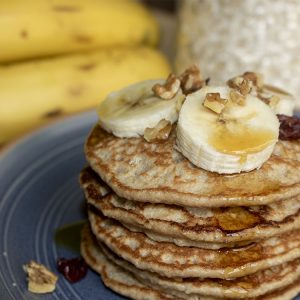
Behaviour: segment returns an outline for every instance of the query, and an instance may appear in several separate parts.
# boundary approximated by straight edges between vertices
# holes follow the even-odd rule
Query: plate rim
[[[67,123],[71,121],[76,121],[77,119],[86,118],[90,118],[98,116],[95,109],[91,109],[89,110],[78,113],[64,116],[64,117],[53,120],[50,122],[34,129],[12,140],[0,147],[0,164],[7,154],[8,154],[16,148],[29,141],[35,138],[39,135],[49,130],[54,127],[59,126],[59,125],[64,126],[64,123]]]

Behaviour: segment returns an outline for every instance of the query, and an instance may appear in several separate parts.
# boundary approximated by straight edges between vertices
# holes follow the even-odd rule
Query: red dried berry
[[[277,116],[280,122],[279,137],[279,139],[284,140],[291,140],[300,139],[300,118],[298,118],[294,116],[292,117],[280,114],[277,115]]]
[[[82,257],[76,257],[78,258],[67,259],[63,258],[59,258],[57,261],[57,267],[58,271],[64,275],[64,276],[69,282],[74,283],[80,280],[86,276],[88,268],[86,263],[85,262]]]

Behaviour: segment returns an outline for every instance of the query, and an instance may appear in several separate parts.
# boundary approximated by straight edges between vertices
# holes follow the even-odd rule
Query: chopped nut
[[[48,270],[45,266],[34,261],[30,261],[29,263],[23,266],[24,271],[27,273],[28,277],[28,290],[33,293],[49,293],[54,291],[56,287],[56,283],[58,279],[58,278],[55,274]]]
[[[222,112],[225,107],[226,103],[228,100],[220,97],[220,93],[207,93],[203,103],[204,106],[216,113],[219,114]]]
[[[255,86],[258,90],[262,89],[264,85],[263,82],[263,76],[261,74],[253,72],[246,72],[241,76],[245,79],[251,82],[253,86]]]
[[[164,99],[168,100],[173,98],[177,93],[180,87],[180,81],[174,74],[170,74],[167,79],[165,84],[155,84],[152,89],[155,95],[163,99]]]
[[[263,93],[258,93],[257,96],[258,98],[271,107],[275,107],[278,103],[280,101],[280,97],[276,95],[265,94]]]
[[[241,76],[238,76],[231,79],[227,82],[228,86],[236,90],[242,94],[244,96],[250,93],[251,89],[251,85],[250,81]]]
[[[181,87],[184,94],[189,94],[196,91],[200,89],[207,84],[206,80],[202,80],[200,70],[197,65],[193,65],[184,71],[179,77],[181,83]]]
[[[234,90],[232,90],[229,95],[230,99],[232,102],[242,106],[245,105],[246,100],[245,96],[244,96],[238,92]]]
[[[172,129],[172,127],[171,122],[164,119],[163,119],[158,122],[158,124],[153,128],[146,128],[144,133],[144,137],[146,141],[151,142],[156,141],[169,139],[168,138]]]

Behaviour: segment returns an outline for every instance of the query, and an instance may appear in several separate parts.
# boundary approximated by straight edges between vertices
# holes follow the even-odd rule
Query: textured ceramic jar
[[[179,8],[178,44],[176,62],[176,68],[178,72],[182,70],[187,66],[195,62],[199,64],[204,75],[211,78],[214,82],[223,81],[246,70],[253,70],[261,72],[269,82],[282,87],[296,95],[300,92],[300,1],[295,0],[180,0]]]

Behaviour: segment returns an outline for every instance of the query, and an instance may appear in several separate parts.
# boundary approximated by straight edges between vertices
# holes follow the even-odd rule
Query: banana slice
[[[208,86],[187,97],[180,112],[177,128],[177,138],[176,142],[178,150],[194,164],[206,170],[223,174],[227,174],[238,173],[242,171],[248,171],[259,168],[270,156],[278,139],[279,129],[279,122],[276,116],[268,106],[256,97],[247,94],[244,98],[244,102],[240,101],[233,102],[231,96],[234,91],[228,87],[216,87]],[[217,101],[211,101],[208,96],[214,95],[218,95]],[[204,106],[206,100],[209,100],[208,105]]]
[[[265,84],[263,87],[262,91],[261,91],[257,93],[257,97],[258,97],[270,106],[273,111],[277,114],[282,114],[290,116],[292,116],[294,112],[296,102],[294,97],[292,95],[285,91],[277,87],[270,85]]]
[[[182,103],[185,96],[182,93],[180,88],[172,99],[166,100],[154,95],[152,89],[155,84],[162,84],[166,81],[162,79],[163,80],[149,80],[137,83],[129,86],[116,92],[111,93],[101,104],[98,110],[99,120],[100,125],[108,132],[112,132],[115,136],[122,137],[135,137],[142,136],[146,128],[153,128],[158,124],[160,120],[164,119],[172,124],[178,120],[178,103]]]

